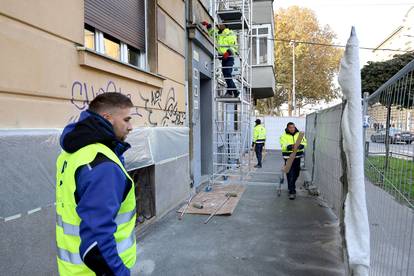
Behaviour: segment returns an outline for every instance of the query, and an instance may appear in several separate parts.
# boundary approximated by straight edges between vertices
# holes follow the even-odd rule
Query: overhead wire
[[[270,38],[266,38],[269,40],[273,40],[278,42],[291,43],[300,44],[304,44],[322,46],[331,47],[342,48],[346,48],[346,45],[336,44],[323,43],[317,42],[307,41],[303,41],[291,39],[284,39]],[[413,51],[402,50],[396,49],[383,48],[363,47],[362,46],[358,48],[364,50],[387,51],[391,51],[408,53]]]

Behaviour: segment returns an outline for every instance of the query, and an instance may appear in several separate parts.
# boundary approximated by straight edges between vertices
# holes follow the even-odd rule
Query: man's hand
[[[230,55],[227,50],[223,55],[223,59],[226,60],[227,60]]]
[[[211,27],[211,24],[208,23],[208,21],[204,21],[200,23],[208,29],[212,28]]]
[[[293,151],[294,147],[294,145],[292,144],[290,145],[288,145],[287,148],[288,151]]]

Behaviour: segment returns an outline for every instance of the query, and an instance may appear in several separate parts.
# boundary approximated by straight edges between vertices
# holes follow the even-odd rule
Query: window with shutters
[[[85,47],[116,60],[144,69],[146,69],[145,60],[145,0],[84,0],[85,14]]]

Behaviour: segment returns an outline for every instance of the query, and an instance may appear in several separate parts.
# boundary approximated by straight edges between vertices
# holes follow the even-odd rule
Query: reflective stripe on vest
[[[82,258],[81,257],[79,253],[73,253],[66,250],[58,247],[57,250],[58,257],[62,260],[73,264],[78,265],[83,264]],[[117,248],[118,254],[120,254],[127,250],[134,245],[135,241],[135,233],[133,232],[130,236],[122,241],[117,243]]]
[[[79,236],[80,230],[79,226],[67,223],[63,221],[61,216],[57,214],[56,221],[57,225],[63,228],[64,235],[65,234],[75,236]],[[136,212],[136,209],[132,210],[132,211],[116,215],[115,222],[118,225],[129,222],[132,219]]]

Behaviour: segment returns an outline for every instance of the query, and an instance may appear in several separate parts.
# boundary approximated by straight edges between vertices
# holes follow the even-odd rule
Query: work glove
[[[292,144],[293,145],[288,145],[287,148],[288,151],[293,151],[293,149],[294,145]]]
[[[300,144],[298,148],[300,150],[304,149],[304,145]]]
[[[210,24],[206,21],[202,21],[204,22],[200,23],[208,29],[212,28],[211,27],[211,24]]]
[[[252,144],[252,149],[254,147],[255,143],[253,141]]]
[[[230,55],[230,54],[227,50],[223,55],[223,59],[226,60],[227,60]]]

